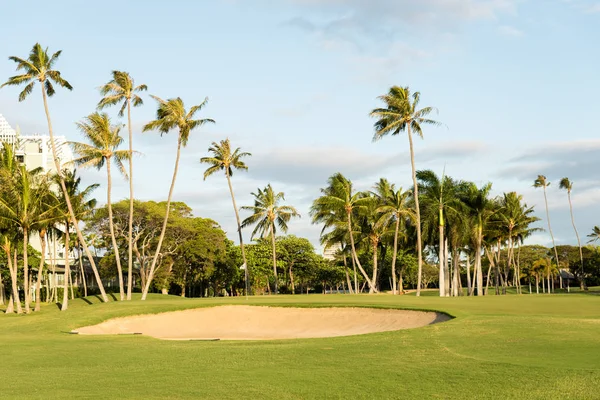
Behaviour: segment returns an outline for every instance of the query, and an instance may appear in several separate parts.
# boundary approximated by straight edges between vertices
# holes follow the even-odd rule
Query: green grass
[[[4,369],[0,389],[0,398],[265,398],[288,399],[315,398],[462,398],[592,399],[600,396],[600,295],[578,294],[552,295],[492,296],[480,298],[450,298],[377,295],[327,295],[289,296],[224,299],[184,299],[154,295],[147,301],[99,304],[95,298],[91,305],[81,300],[72,301],[70,310],[61,314],[54,305],[44,307],[40,313],[26,316],[0,315],[1,362]],[[64,333],[76,328],[119,316],[218,305],[239,304],[297,306],[351,306],[441,310],[457,317],[451,321],[419,329],[337,338],[251,342],[220,342],[166,341],[137,336],[81,336]]]

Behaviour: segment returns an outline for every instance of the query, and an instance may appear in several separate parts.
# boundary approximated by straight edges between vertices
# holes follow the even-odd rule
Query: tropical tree
[[[586,236],[590,238],[592,238],[587,242],[589,243],[598,242],[596,241],[600,240],[600,227],[598,226],[594,226],[591,233]]]
[[[121,71],[112,71],[112,80],[101,87],[100,92],[104,96],[98,105],[99,110],[121,103],[121,107],[118,115],[123,118],[125,110],[127,110],[129,153],[129,188],[130,192],[129,201],[128,247],[128,268],[127,291],[127,300],[131,300],[133,276],[132,277],[133,265],[133,223],[134,201],[133,178],[133,140],[131,116],[131,107],[137,107],[143,105],[143,99],[137,94],[147,90],[146,84],[135,86],[134,80],[129,73]]]
[[[19,86],[25,84],[24,88],[19,95],[19,101],[24,101],[32,92],[36,82],[40,84],[45,113],[46,115],[52,153],[57,175],[60,177],[60,186],[63,193],[67,192],[66,186],[61,173],[62,170],[56,144],[54,137],[52,125],[48,104],[48,97],[52,97],[55,93],[54,84],[72,91],[70,83],[63,78],[58,70],[53,69],[55,64],[62,52],[60,50],[50,56],[48,52],[48,48],[44,49],[38,42],[33,47],[27,59],[12,56],[8,59],[17,63],[16,70],[25,72],[23,74],[10,77],[0,88],[7,86]],[[69,196],[65,195],[66,204],[69,210],[69,214],[76,229],[77,236],[89,260],[97,281],[102,298],[104,302],[108,301],[104,288],[102,284],[94,261],[91,253],[76,221]]]
[[[570,209],[570,213],[572,225],[575,232],[578,244],[580,257],[581,266],[580,273],[580,282],[581,290],[585,288],[584,270],[583,253],[580,238],[575,222],[572,203],[571,198],[571,193],[573,188],[573,184],[568,177],[565,177],[560,180],[559,185],[560,189],[566,190]]]
[[[161,136],[176,128],[178,129],[178,137],[175,164],[166,206],[166,212],[156,250],[150,268],[148,279],[142,293],[142,300],[146,299],[154,274],[157,262],[159,257],[167,226],[170,207],[178,170],[181,151],[181,147],[186,147],[191,131],[208,123],[214,123],[215,121],[211,119],[194,119],[195,115],[204,108],[208,101],[208,97],[200,104],[192,107],[187,111],[183,101],[180,97],[164,100],[155,96],[150,96],[157,101],[158,105],[156,115],[156,119],[146,124],[143,128],[144,132],[154,130],[158,130],[161,134]]]
[[[202,163],[211,165],[204,171],[204,180],[211,175],[219,171],[223,170],[226,177],[232,201],[235,214],[242,256],[245,272],[245,283],[246,295],[249,291],[248,268],[241,226],[241,223],[232,185],[231,180],[233,173],[233,169],[245,170],[249,169],[241,159],[252,155],[246,152],[241,152],[239,147],[232,151],[231,145],[228,138],[219,143],[213,142],[207,151],[213,155],[210,157],[204,157],[199,160]]]
[[[417,291],[417,296],[420,296],[422,268],[422,249],[421,224],[418,187],[415,164],[415,159],[413,145],[413,133],[423,138],[422,125],[440,125],[437,121],[427,118],[435,109],[431,107],[419,108],[420,96],[420,92],[415,92],[412,96],[409,87],[403,87],[393,86],[387,94],[379,97],[385,104],[386,108],[377,108],[371,111],[370,116],[376,118],[374,140],[378,140],[389,134],[394,135],[398,135],[403,132],[407,133],[409,144],[414,191],[413,195],[415,202],[415,211],[417,234],[418,268]]]
[[[394,224],[393,248],[392,263],[392,290],[393,294],[397,294],[397,286],[396,263],[398,251],[398,242],[401,224],[408,219],[413,220],[415,215],[414,211],[409,204],[410,192],[404,191],[400,187],[397,191],[394,184],[390,184],[386,179],[382,178],[375,186],[375,194],[378,198],[380,203],[377,211],[380,215],[379,217],[381,221],[388,225]]]
[[[120,298],[122,302],[125,298],[123,276],[119,251],[115,234],[112,216],[112,179],[111,170],[113,163],[124,176],[127,176],[123,162],[131,157],[129,151],[118,149],[124,140],[120,135],[121,126],[117,125],[112,125],[110,119],[107,114],[95,112],[86,117],[84,121],[76,123],[78,128],[84,137],[90,143],[76,142],[70,142],[77,156],[74,161],[77,165],[87,168],[91,167],[101,170],[106,164],[107,178],[107,204],[109,215],[109,225],[118,274]]]
[[[258,189],[256,193],[251,193],[254,197],[254,205],[241,207],[242,210],[252,211],[252,215],[248,217],[241,223],[241,229],[251,225],[256,225],[252,233],[251,238],[253,239],[257,233],[265,239],[267,235],[271,235],[273,268],[274,276],[274,293],[278,294],[277,264],[275,235],[277,227],[285,234],[288,230],[288,222],[293,218],[298,218],[301,216],[294,207],[280,204],[285,200],[283,191],[276,193],[269,183],[264,189]]]
[[[358,267],[369,287],[370,291],[376,291],[376,286],[367,275],[357,255],[353,219],[358,212],[365,210],[370,199],[364,196],[364,193],[354,192],[352,182],[345,177],[340,173],[336,173],[329,178],[327,187],[321,189],[321,196],[313,202],[310,213],[312,217],[312,223],[324,223],[322,235],[329,229],[338,229],[345,224],[352,251],[352,257],[353,261]]]
[[[552,241],[554,251],[555,255],[555,262],[557,266],[557,270],[560,270],[559,260],[554,237],[551,227],[549,212],[547,197],[547,187],[551,184],[544,175],[538,175],[534,182],[533,187],[536,188],[541,188],[543,189],[547,222],[548,228]]]

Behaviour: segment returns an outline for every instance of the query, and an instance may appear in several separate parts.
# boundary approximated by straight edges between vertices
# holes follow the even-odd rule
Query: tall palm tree
[[[277,263],[275,237],[277,226],[284,233],[288,231],[288,222],[293,218],[300,217],[300,215],[294,207],[280,204],[284,200],[284,192],[275,193],[271,185],[269,183],[264,189],[260,189],[255,193],[251,193],[254,197],[254,205],[241,207],[242,210],[252,211],[252,214],[243,221],[241,225],[242,228],[252,225],[256,225],[252,233],[251,239],[258,233],[262,237],[266,237],[268,233],[271,237],[274,278],[274,294],[278,293]]]
[[[55,93],[54,84],[72,91],[70,83],[63,78],[58,70],[53,69],[55,64],[62,52],[60,50],[50,56],[48,52],[48,48],[44,49],[38,42],[33,47],[27,59],[12,56],[8,59],[17,63],[16,70],[25,72],[23,74],[10,77],[0,88],[7,86],[18,86],[24,84],[26,85],[19,95],[19,101],[24,101],[32,92],[36,82],[39,82],[42,94],[44,108],[47,120],[50,141],[55,167],[60,180],[60,186],[63,192],[66,193],[66,187],[61,174],[61,166],[55,142],[50,114],[48,106],[48,97],[52,97]],[[69,213],[75,227],[78,238],[89,260],[97,281],[102,298],[104,302],[109,302],[100,279],[94,260],[85,240],[78,225],[75,223],[76,219],[73,213],[70,199],[67,194],[65,198]]]
[[[126,108],[127,112],[129,141],[129,188],[130,192],[129,209],[128,236],[128,268],[127,291],[127,300],[131,300],[133,276],[132,274],[133,268],[133,222],[134,202],[133,179],[133,140],[131,116],[131,107],[137,107],[143,105],[143,99],[137,94],[147,90],[146,84],[135,86],[134,80],[129,73],[121,71],[112,71],[113,79],[101,87],[100,92],[104,96],[97,106],[101,110],[109,106],[122,103],[119,113],[119,117],[123,117]]]
[[[310,213],[312,217],[312,223],[324,223],[322,234],[328,229],[333,228],[338,228],[345,223],[352,251],[352,257],[353,261],[358,267],[369,287],[370,291],[376,291],[375,282],[372,282],[362,266],[357,255],[354,233],[353,215],[355,216],[357,212],[365,210],[369,199],[362,193],[353,191],[353,183],[340,173],[336,173],[328,179],[328,187],[321,189],[322,195],[313,202]]]
[[[417,296],[420,296],[422,273],[422,249],[421,224],[418,187],[416,174],[414,150],[413,145],[413,132],[417,135],[423,138],[423,134],[421,125],[439,125],[440,123],[434,120],[427,118],[435,109],[431,107],[426,107],[419,109],[420,93],[416,91],[412,96],[409,87],[403,87],[393,86],[387,94],[379,97],[385,104],[386,108],[377,108],[371,111],[370,116],[378,119],[374,126],[376,131],[372,140],[378,140],[389,134],[394,135],[398,135],[403,132],[407,133],[409,144],[414,192],[417,235],[418,269]]]
[[[548,204],[547,199],[547,187],[551,184],[544,175],[538,175],[534,182],[533,187],[536,188],[541,188],[543,189],[545,204],[545,208],[546,212],[548,229],[551,237],[554,251],[555,255],[555,262],[558,270],[560,270],[559,260],[554,237],[551,227]]]
[[[392,276],[393,280],[392,291],[394,295],[397,294],[397,286],[396,265],[398,246],[399,230],[402,222],[407,218],[414,220],[415,212],[409,207],[409,202],[410,192],[404,191],[400,187],[397,191],[394,184],[390,184],[386,179],[382,178],[375,186],[375,194],[381,202],[376,212],[380,213],[380,220],[395,224],[394,225],[393,253],[392,260]]]
[[[155,252],[150,269],[147,281],[142,294],[142,300],[146,299],[154,274],[164,238],[168,221],[171,202],[177,175],[181,151],[181,147],[186,147],[191,131],[208,123],[214,123],[215,121],[211,119],[193,119],[196,113],[202,110],[208,102],[208,97],[201,104],[191,107],[188,112],[181,97],[165,100],[155,96],[150,96],[157,101],[158,105],[156,116],[156,120],[147,123],[143,128],[144,132],[154,130],[158,130],[161,134],[161,136],[176,128],[178,129],[178,137],[175,164],[167,201],[165,216]]]
[[[571,192],[573,188],[573,183],[566,176],[560,180],[559,187],[567,191],[568,200],[570,209],[570,213],[572,225],[575,232],[579,248],[580,260],[580,272],[581,278],[580,283],[581,289],[585,289],[584,269],[583,260],[582,247],[579,234],[575,223],[573,210],[571,198]]]
[[[240,244],[245,271],[245,283],[246,295],[248,295],[249,289],[249,280],[247,263],[239,214],[235,199],[234,193],[231,182],[231,177],[233,173],[233,169],[244,170],[249,169],[241,159],[252,155],[246,152],[241,152],[240,148],[236,148],[233,152],[228,138],[219,143],[213,142],[208,150],[212,157],[204,157],[199,160],[202,163],[210,165],[204,173],[204,180],[211,175],[223,169],[226,177],[232,201],[236,219]]]
[[[78,128],[88,143],[78,142],[70,142],[77,156],[74,161],[77,165],[84,167],[91,167],[101,170],[106,164],[107,178],[107,201],[109,228],[111,236],[118,274],[120,295],[121,302],[125,299],[124,284],[120,256],[114,229],[111,195],[112,193],[112,180],[111,169],[113,161],[119,171],[125,176],[127,176],[123,162],[124,161],[131,158],[128,150],[117,150],[124,140],[120,135],[121,126],[117,125],[112,125],[110,119],[107,114],[95,112],[86,117],[84,121],[76,123]]]

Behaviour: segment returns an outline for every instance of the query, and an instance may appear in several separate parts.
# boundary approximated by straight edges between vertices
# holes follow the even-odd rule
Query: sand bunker
[[[80,328],[76,332],[83,334],[101,335],[106,334],[141,334],[161,339],[180,340],[256,340],[310,338],[344,336],[415,328],[439,322],[447,321],[450,317],[442,313],[399,310],[359,308],[298,308],[247,306],[220,306],[148,315],[142,315],[109,320],[97,325]]]

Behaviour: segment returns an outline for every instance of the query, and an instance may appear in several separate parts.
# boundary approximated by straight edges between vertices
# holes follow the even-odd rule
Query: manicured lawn
[[[0,384],[0,398],[264,398],[287,399],[314,398],[468,398],[579,399],[600,398],[600,295],[574,293],[554,295],[491,296],[480,298],[450,298],[379,295],[323,295],[217,299],[184,299],[154,295],[147,301],[100,304],[94,298],[91,305],[81,300],[73,301],[69,311],[61,314],[54,305],[44,307],[41,313],[27,316],[0,316],[0,336],[3,377]],[[229,342],[165,341],[139,336],[92,337],[66,334],[72,329],[112,317],[214,305],[239,304],[298,306],[373,306],[441,310],[457,317],[449,322],[412,330],[338,338],[260,342]]]

